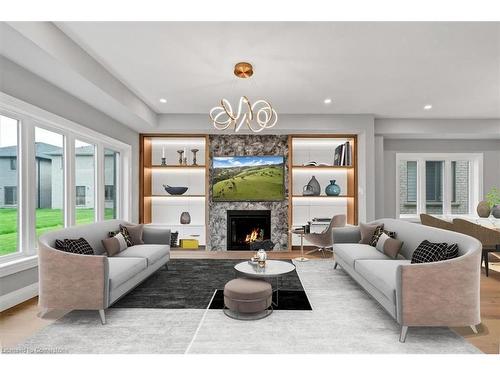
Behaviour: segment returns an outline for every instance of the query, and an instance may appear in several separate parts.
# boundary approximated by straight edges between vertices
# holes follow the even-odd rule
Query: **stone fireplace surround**
[[[246,202],[212,202],[212,184],[213,170],[211,165],[209,171],[209,181],[208,228],[207,249],[215,251],[222,250],[227,250],[227,210],[271,210],[271,240],[276,244],[273,250],[288,250],[288,202],[287,198],[288,194],[288,137],[284,135],[209,135],[209,156],[210,164],[214,156],[234,156],[280,155],[284,157],[285,167],[285,199],[281,201],[263,202],[250,201]]]

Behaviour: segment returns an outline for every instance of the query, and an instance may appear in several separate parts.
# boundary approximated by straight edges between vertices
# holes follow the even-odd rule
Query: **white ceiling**
[[[57,22],[57,26],[76,43],[158,113],[207,113],[223,96],[234,101],[241,95],[268,99],[279,113],[373,114],[377,117],[418,118],[500,118],[500,23],[431,23],[331,22],[325,23],[269,22],[240,23],[138,22]],[[248,61],[254,65],[254,76],[247,80],[237,79],[231,72],[237,61]],[[333,98],[332,104],[327,106],[322,101],[327,97]],[[432,111],[423,111],[424,104],[433,104]],[[168,100],[167,104],[158,103],[161,96]]]

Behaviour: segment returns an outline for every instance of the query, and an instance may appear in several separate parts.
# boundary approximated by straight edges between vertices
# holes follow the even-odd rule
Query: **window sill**
[[[0,263],[0,277],[3,277],[29,269],[34,268],[38,266],[38,255],[32,255],[34,256],[21,257],[8,261],[4,263]]]

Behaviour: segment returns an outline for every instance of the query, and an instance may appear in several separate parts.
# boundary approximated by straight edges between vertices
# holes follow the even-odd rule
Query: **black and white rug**
[[[171,260],[168,264],[168,271],[165,267],[159,270],[114,304],[111,308],[152,308],[175,309],[223,309],[223,292],[224,286],[228,281],[237,277],[234,266],[243,260],[194,259],[190,260],[183,259],[181,260]],[[294,271],[280,278],[279,303],[274,310],[311,310],[311,306],[296,271]],[[276,291],[273,299],[276,300]]]

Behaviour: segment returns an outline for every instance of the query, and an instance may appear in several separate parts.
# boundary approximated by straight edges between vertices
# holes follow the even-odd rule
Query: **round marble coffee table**
[[[294,271],[296,268],[294,264],[289,262],[274,260],[267,260],[265,267],[262,268],[257,264],[247,261],[242,262],[235,265],[234,268],[237,273],[249,278],[270,279],[271,286],[273,284],[272,280],[274,279],[276,283],[276,287],[273,286],[273,291],[276,291],[276,302],[273,301],[274,306],[278,306],[279,298],[279,285],[280,277]]]

